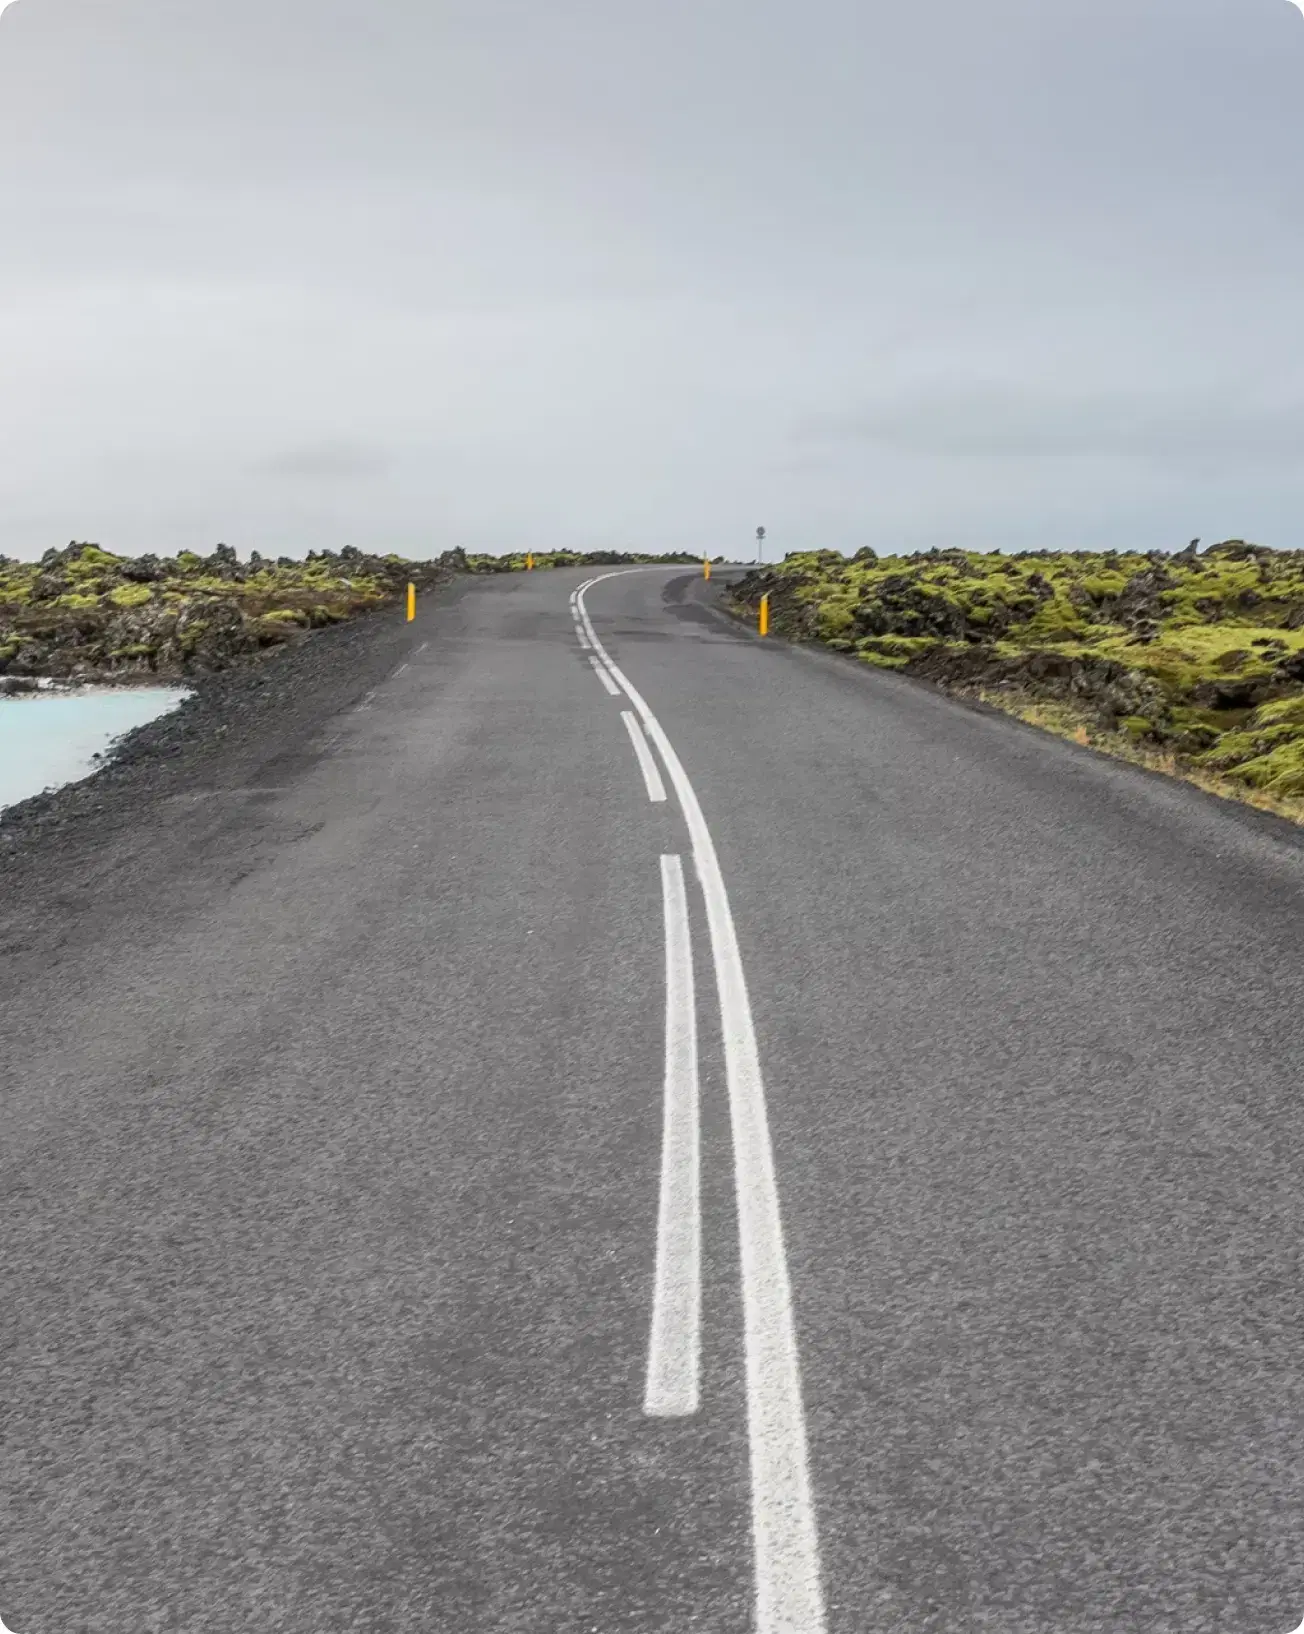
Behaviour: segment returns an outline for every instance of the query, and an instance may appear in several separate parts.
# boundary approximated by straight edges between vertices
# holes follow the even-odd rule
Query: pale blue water
[[[93,758],[126,732],[171,710],[188,694],[184,689],[154,687],[90,691],[59,695],[0,698],[0,808],[86,776],[96,769]]]

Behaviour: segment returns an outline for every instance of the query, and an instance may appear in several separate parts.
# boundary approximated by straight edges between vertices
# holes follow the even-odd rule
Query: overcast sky
[[[1304,14],[1284,0],[352,0],[19,0],[0,16],[0,552],[29,558],[77,537],[130,553],[230,545],[277,554],[348,544],[421,556],[447,548],[681,548],[748,557],[758,523],[769,548],[1181,548],[1192,535],[1304,547]]]

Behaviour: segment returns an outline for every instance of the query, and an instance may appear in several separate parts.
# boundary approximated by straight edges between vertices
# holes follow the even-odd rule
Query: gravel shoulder
[[[90,942],[106,920],[136,919],[144,935],[241,871],[250,848],[258,845],[257,825],[250,822],[260,790],[289,783],[322,755],[332,722],[390,674],[421,641],[432,613],[458,599],[474,579],[459,577],[419,599],[416,621],[407,623],[401,603],[391,604],[218,672],[192,678],[193,693],[176,710],[129,733],[89,778],[19,803],[0,814],[0,993],[13,990],[26,976]]]

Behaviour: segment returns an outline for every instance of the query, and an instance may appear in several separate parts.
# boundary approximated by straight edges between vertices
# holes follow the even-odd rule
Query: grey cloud
[[[375,476],[387,470],[389,461],[383,454],[364,445],[342,439],[334,441],[323,441],[280,451],[257,462],[257,469],[273,477],[310,480],[355,479]]]
[[[1304,19],[1278,0],[736,0],[238,0],[23,0],[0,21],[0,552],[34,554],[77,535],[138,551],[221,539],[274,552],[379,539],[396,549],[612,543],[748,549],[760,521],[778,548],[803,543],[1162,541],[1239,534],[1304,545],[1304,461],[1294,460],[1304,383],[1297,269],[1304,261]]]
[[[1067,393],[1059,383],[1035,388],[998,385],[940,386],[928,391],[912,390],[856,411],[813,417],[796,428],[798,443],[864,441],[930,455],[1016,459],[1067,458],[1213,462],[1228,465],[1299,460],[1304,443],[1304,394],[1273,405],[1229,392],[1224,396],[1176,391]]]

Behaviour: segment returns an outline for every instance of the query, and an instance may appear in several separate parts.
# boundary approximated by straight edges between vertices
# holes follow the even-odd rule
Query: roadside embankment
[[[251,557],[241,561],[233,548],[220,544],[207,558],[185,551],[174,557],[122,557],[85,542],[46,552],[39,562],[17,562],[0,557],[0,694],[35,690],[39,678],[82,684],[136,682],[153,677],[173,679],[225,669],[234,662],[296,642],[306,633],[348,620],[392,601],[414,583],[421,594],[459,573],[495,573],[525,570],[526,555],[470,556],[457,548],[425,562],[352,550],[312,552],[304,559]],[[532,558],[535,568],[699,560],[683,553],[661,557],[600,552],[585,554],[558,552]]]
[[[957,694],[976,697],[1060,735],[1304,821],[1304,551],[1278,551],[1236,540],[1197,550],[1197,541],[1180,553],[1031,553],[991,555],[949,550],[882,559],[868,549],[849,559],[834,551],[796,552],[776,566],[757,568],[731,586],[726,606],[752,617],[767,593],[772,634],[827,646],[871,665],[932,681]]]
[[[121,558],[86,544],[75,544],[30,564],[0,559],[0,712],[45,709],[45,703],[8,701],[5,696],[95,687],[184,685],[187,695],[180,705],[130,732],[105,753],[96,775],[21,800],[0,810],[0,891],[16,887],[16,875],[5,876],[19,855],[39,850],[52,882],[65,864],[76,873],[116,830],[140,830],[144,813],[192,788],[240,787],[273,780],[274,769],[297,761],[327,723],[352,706],[408,656],[423,627],[403,620],[403,595],[409,582],[454,599],[481,577],[526,569],[526,557],[468,557],[457,549],[425,563],[352,551],[312,553],[306,560],[239,559],[225,546],[208,556]],[[601,552],[534,557],[534,567],[640,564],[650,558]],[[679,554],[657,560],[698,563],[699,557]]]

